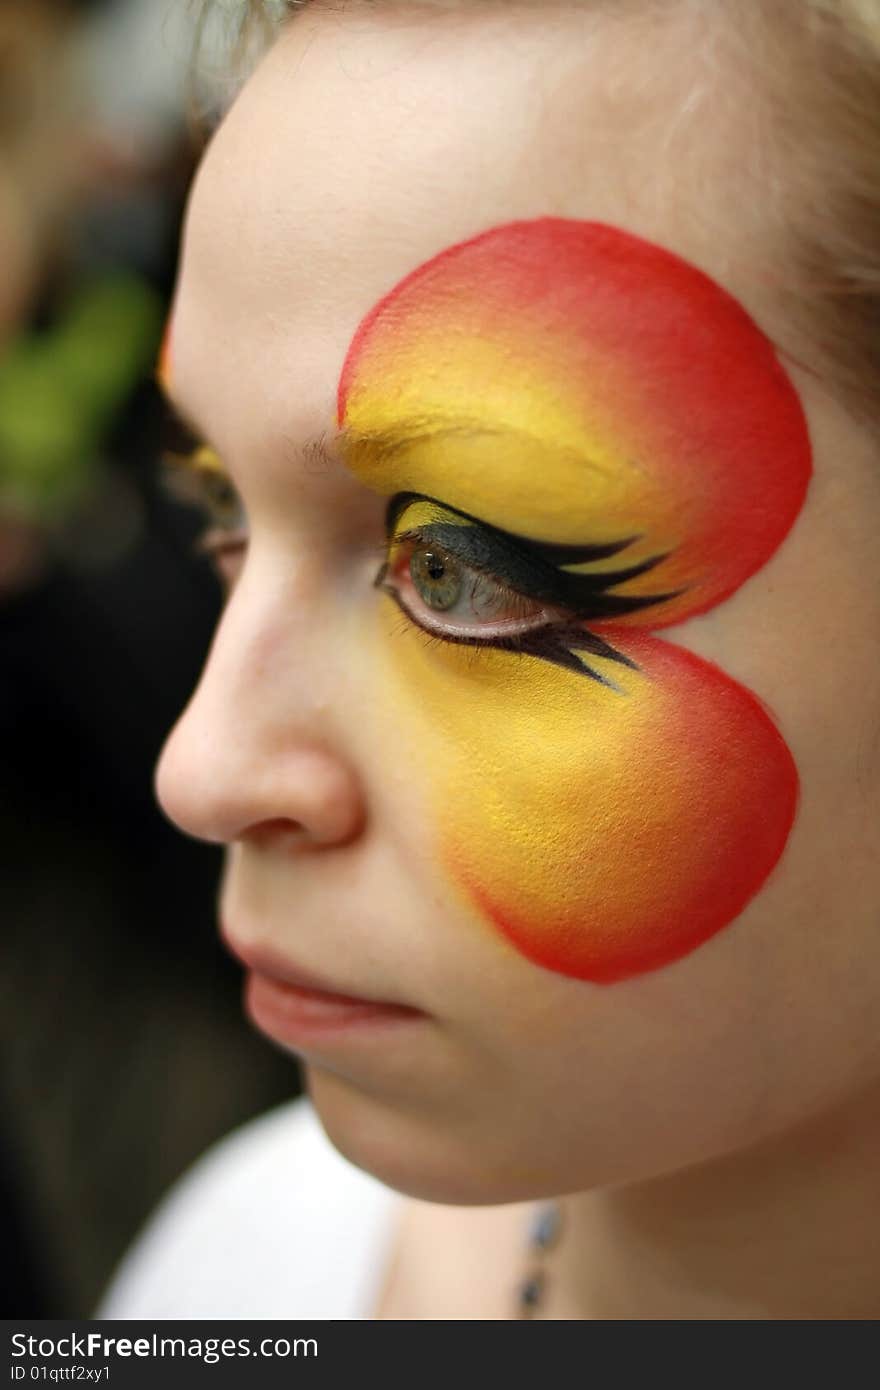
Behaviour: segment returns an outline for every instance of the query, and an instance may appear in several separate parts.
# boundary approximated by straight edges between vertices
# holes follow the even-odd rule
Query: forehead
[[[174,322],[174,387],[195,413],[233,446],[245,426],[249,385],[259,382],[263,429],[310,436],[332,423],[339,372],[354,330],[368,309],[402,277],[446,247],[503,222],[551,215],[608,221],[675,250],[734,289],[748,280],[747,236],[724,216],[724,157],[717,159],[718,215],[705,215],[705,186],[691,199],[689,176],[713,146],[730,152],[730,132],[689,121],[687,139],[679,138],[683,112],[700,94],[698,45],[682,48],[684,36],[668,24],[650,36],[643,21],[604,15],[601,5],[431,8],[405,6],[308,11],[292,22],[242,92],[208,150],[191,197]]]

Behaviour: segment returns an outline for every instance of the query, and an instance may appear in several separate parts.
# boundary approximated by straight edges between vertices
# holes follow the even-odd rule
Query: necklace
[[[541,1205],[532,1217],[528,1238],[528,1268],[518,1287],[516,1297],[516,1318],[521,1319],[533,1319],[538,1315],[546,1300],[547,1278],[547,1257],[558,1244],[563,1228],[561,1205],[554,1200]]]

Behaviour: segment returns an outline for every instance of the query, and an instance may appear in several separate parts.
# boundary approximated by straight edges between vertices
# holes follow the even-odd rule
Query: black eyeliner
[[[652,569],[667,558],[668,552],[625,568],[593,574],[568,572],[557,567],[561,563],[584,563],[617,554],[639,537],[598,545],[573,546],[532,540],[498,528],[434,498],[414,493],[399,493],[390,500],[386,520],[389,538],[399,540],[417,538],[427,544],[434,542],[460,562],[508,585],[522,596],[568,609],[574,617],[585,620],[615,617],[640,610],[677,596],[685,590],[636,596],[608,593],[611,588]],[[463,526],[452,522],[432,521],[415,525],[410,532],[395,535],[395,526],[402,512],[413,502],[426,502],[469,523]]]
[[[630,536],[618,542],[578,545],[541,542],[496,527],[435,498],[412,492],[401,492],[390,498],[386,512],[387,544],[416,540],[426,545],[433,543],[466,566],[504,583],[521,595],[568,609],[569,619],[554,620],[513,634],[483,637],[436,631],[412,614],[393,584],[387,583],[387,560],[374,582],[390,596],[411,622],[434,639],[474,647],[488,647],[536,657],[591,679],[621,695],[626,693],[610,678],[594,668],[578,653],[591,654],[639,671],[639,664],[582,624],[587,620],[613,617],[643,609],[684,593],[685,589],[644,596],[626,596],[607,592],[614,585],[649,571],[666,558],[670,551],[624,569],[593,574],[570,573],[558,566],[596,561],[618,554],[642,536]],[[395,531],[401,515],[411,503],[426,503],[468,524],[430,520],[401,533]]]

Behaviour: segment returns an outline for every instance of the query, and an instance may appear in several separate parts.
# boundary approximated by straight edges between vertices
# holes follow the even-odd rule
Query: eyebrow
[[[514,439],[541,449],[548,448],[548,440],[519,427],[504,423],[493,425],[478,417],[444,415],[440,417],[442,423],[438,424],[434,416],[406,416],[385,429],[366,430],[344,425],[334,438],[334,443],[345,449],[369,454],[371,461],[385,463],[415,446],[427,442],[482,438]],[[585,456],[584,466],[596,466]]]
[[[442,416],[443,423],[438,424],[433,416],[404,417],[387,428],[373,430],[344,425],[337,430],[325,430],[297,446],[297,451],[312,468],[328,470],[345,464],[347,456],[365,455],[374,465],[388,464],[408,450],[426,442],[447,442],[465,439],[515,439],[539,449],[547,449],[547,440],[515,426],[501,423],[493,426],[475,416]],[[202,429],[197,420],[174,398],[166,384],[159,381],[160,390],[170,412],[189,433],[200,439],[207,439],[209,432]],[[586,455],[583,461],[586,466],[595,466]]]

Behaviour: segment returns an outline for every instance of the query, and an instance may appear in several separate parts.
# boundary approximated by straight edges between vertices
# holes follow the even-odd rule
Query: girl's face
[[[224,557],[231,593],[201,684],[165,748],[157,777],[161,803],[186,832],[231,845],[220,905],[224,936],[265,970],[306,976],[339,993],[409,1006],[393,1019],[284,1027],[250,995],[255,1022],[305,1058],[311,1095],[332,1138],[346,1154],[396,1187],[440,1201],[503,1201],[647,1177],[755,1142],[869,1085],[878,1071],[880,710],[875,644],[880,625],[880,466],[869,438],[806,366],[810,350],[782,313],[787,221],[797,204],[761,164],[767,135],[724,47],[669,12],[658,29],[575,6],[440,10],[409,5],[307,11],[291,25],[244,89],[209,150],[193,191],[164,374],[171,397],[202,430],[242,495],[250,538]]]

